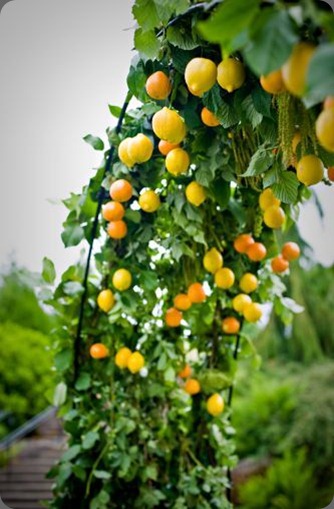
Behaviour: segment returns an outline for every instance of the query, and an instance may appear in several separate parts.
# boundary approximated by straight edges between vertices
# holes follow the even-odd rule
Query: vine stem
[[[103,187],[101,187],[97,202],[97,206],[93,223],[89,245],[89,249],[85,269],[83,284],[83,291],[80,302],[78,326],[74,344],[74,383],[78,377],[79,367],[79,361],[80,349],[84,315],[85,305],[88,293],[88,279],[94,242],[97,233],[99,221],[99,217],[104,199]],[[116,133],[119,134],[121,130],[127,109],[132,96],[132,92],[128,91],[126,98],[123,104],[116,128]],[[105,165],[104,178],[110,171],[115,153],[115,146],[111,145]]]

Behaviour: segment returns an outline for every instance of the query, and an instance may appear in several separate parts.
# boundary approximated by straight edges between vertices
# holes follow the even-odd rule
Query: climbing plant
[[[69,210],[62,237],[66,247],[89,242],[88,260],[68,268],[55,291],[52,302],[63,322],[57,333],[55,363],[59,378],[55,396],[69,437],[67,450],[51,475],[56,476],[55,498],[50,507],[99,509],[116,507],[231,508],[230,471],[235,464],[231,404],[238,357],[252,357],[255,368],[260,362],[253,339],[267,303],[271,303],[286,325],[303,309],[287,295],[284,278],[301,252],[295,242],[282,243],[281,230],[287,231],[297,221],[300,204],[311,196],[310,185],[329,185],[333,177],[334,153],[334,43],[333,15],[324,3],[242,0],[202,2],[189,1],[136,0],[132,11],[138,25],[134,37],[136,52],[127,77],[128,93],[123,107],[109,106],[111,114],[119,120],[117,126],[107,129],[108,146],[99,138],[89,135],[85,140],[104,154],[102,164],[80,194],[73,194],[63,202]],[[54,276],[51,262],[45,261],[44,275],[52,281]],[[142,103],[133,110],[127,107],[132,95]]]

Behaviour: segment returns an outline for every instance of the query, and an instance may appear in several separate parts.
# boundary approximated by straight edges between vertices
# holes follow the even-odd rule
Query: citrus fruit
[[[131,199],[133,192],[132,186],[127,180],[123,179],[119,179],[117,180],[111,184],[110,191],[110,195],[112,199],[113,200],[119,202],[125,202]]]
[[[198,381],[198,380],[190,378],[190,379],[187,380],[184,386],[184,390],[190,395],[194,395],[199,393],[201,389],[200,384]]]
[[[124,238],[127,234],[127,227],[126,223],[122,220],[118,220],[120,221],[112,221],[108,223],[107,230],[108,235],[112,238],[116,240],[118,240]]]
[[[326,150],[330,152],[334,152],[334,107],[321,111],[316,121],[316,134],[318,139],[320,143]]]
[[[250,273],[245,273],[240,280],[239,285],[240,289],[245,293],[247,294],[251,293],[256,290],[258,286],[258,282],[257,278],[254,274]]]
[[[334,167],[329,167],[327,170],[328,179],[333,182],[334,182]]]
[[[214,278],[215,284],[218,288],[227,289],[231,288],[233,285],[235,281],[235,277],[234,273],[231,269],[227,268],[221,268],[214,274]]]
[[[248,321],[252,323],[254,323],[258,321],[262,316],[263,312],[262,311],[261,305],[255,302],[251,302],[253,303],[248,304],[244,307],[243,314],[244,318]]]
[[[129,356],[127,364],[127,368],[134,374],[137,373],[143,368],[145,364],[145,360],[142,354],[141,353],[136,351]]]
[[[103,311],[107,313],[112,309],[115,303],[115,299],[113,293],[110,289],[106,289],[101,291],[98,295],[97,300],[98,307]]]
[[[246,253],[247,250],[249,246],[255,242],[253,238],[250,234],[240,234],[234,241],[234,248],[237,252],[241,254]]]
[[[267,252],[266,247],[261,243],[259,242],[255,242],[249,246],[246,252],[246,254],[251,261],[258,262],[263,260],[266,256]]]
[[[156,136],[162,140],[167,141],[171,143],[176,144],[180,143],[185,138],[186,132],[186,126],[184,121],[182,117],[174,110],[165,107],[155,113],[152,119],[152,127],[154,132]]]
[[[156,211],[160,206],[161,202],[160,201],[159,195],[153,190],[150,189],[145,191],[140,195],[138,202],[141,209],[148,213],[152,213]]]
[[[271,94],[278,94],[286,90],[283,79],[281,69],[279,69],[272,72],[267,75],[262,75],[260,78],[260,82],[263,89],[267,92]]]
[[[172,86],[169,78],[164,72],[160,71],[156,71],[147,78],[145,86],[147,94],[152,98],[156,100],[163,100],[167,98],[172,90]]]
[[[274,273],[281,273],[286,271],[289,267],[289,263],[282,255],[278,255],[271,260],[271,267]]]
[[[210,110],[205,107],[203,107],[203,108],[201,111],[201,119],[204,124],[209,127],[215,127],[220,125],[220,121],[217,118]]]
[[[288,91],[292,94],[300,97],[305,93],[307,75],[310,62],[315,50],[315,46],[313,44],[306,42],[300,42],[294,46],[291,54],[289,58],[282,67],[282,74],[284,83]]]
[[[139,164],[146,162],[151,158],[153,151],[154,147],[151,139],[147,136],[141,133],[139,133],[134,137],[128,145],[128,153],[130,157],[134,161]]]
[[[165,161],[166,168],[168,172],[177,177],[179,174],[186,173],[189,167],[190,163],[190,159],[188,153],[183,149],[178,147],[170,151],[167,155]]]
[[[124,369],[128,367],[128,363],[129,359],[132,354],[132,352],[129,348],[125,347],[121,347],[118,351],[115,356],[115,365],[121,369]]]
[[[102,214],[103,218],[107,221],[116,221],[120,220],[124,217],[125,211],[125,210],[122,204],[118,202],[112,201],[110,201],[102,206]]]
[[[232,305],[233,309],[239,313],[242,313],[246,305],[252,302],[251,298],[246,294],[238,294],[238,295],[234,297],[232,301]]]
[[[219,269],[223,266],[223,258],[220,252],[215,248],[211,248],[208,252],[206,252],[203,258],[203,265],[205,269],[209,272],[213,274]]]
[[[190,377],[192,371],[190,365],[188,364],[187,363],[179,373],[178,372],[178,377],[183,378],[181,379],[185,379],[189,377]]]
[[[217,81],[221,87],[229,92],[233,92],[235,90],[240,88],[243,84],[245,80],[245,69],[243,65],[240,61],[233,58],[227,58],[222,61],[218,66],[217,71]]]
[[[294,154],[296,154],[298,145],[301,141],[301,135],[300,131],[296,131],[293,137],[292,142],[292,149]]]
[[[324,175],[324,166],[321,160],[317,156],[313,155],[307,155],[302,157],[299,161],[297,165],[297,179],[305,185],[310,186],[319,183],[323,179]]]
[[[130,155],[129,150],[129,148],[132,142],[132,138],[128,137],[121,141],[118,148],[118,156],[121,162],[130,168],[133,167],[136,162]]]
[[[298,259],[300,255],[300,249],[297,243],[291,241],[286,243],[285,243],[282,248],[282,255],[284,259],[290,262],[291,261]]]
[[[179,294],[175,296],[173,303],[174,303],[174,307],[179,310],[184,311],[188,310],[191,306],[192,303],[191,302],[187,294]]]
[[[200,96],[212,88],[216,81],[217,73],[217,69],[216,65],[213,61],[206,58],[197,57],[189,61],[186,67],[184,77],[189,90],[193,95]]]
[[[323,109],[329,109],[334,107],[334,96],[327,96],[323,104]]]
[[[113,273],[112,282],[113,286],[119,291],[124,291],[130,288],[132,283],[132,276],[130,272],[126,269],[121,268],[121,269],[116,270],[114,274]]]
[[[185,192],[187,200],[193,205],[197,207],[201,205],[205,200],[206,198],[206,193],[204,187],[194,180],[193,182],[189,183],[187,187]]]
[[[173,307],[167,310],[165,316],[165,322],[167,326],[172,327],[177,327],[181,324],[182,318],[182,312],[177,309]]]
[[[280,206],[281,202],[278,198],[276,198],[271,188],[268,188],[261,192],[261,193],[259,197],[259,203],[261,210],[265,211],[268,208],[272,206]]]
[[[222,329],[225,334],[236,334],[239,332],[240,328],[240,323],[238,319],[234,317],[226,317],[222,322]]]
[[[94,343],[90,348],[90,354],[92,358],[97,359],[101,359],[106,358],[109,354],[109,349],[102,343]]]
[[[196,282],[188,286],[188,290],[187,294],[189,298],[192,303],[201,303],[205,301],[206,299],[206,295],[203,287],[200,283]]]
[[[265,210],[263,219],[265,224],[270,228],[275,229],[281,228],[284,223],[285,219],[285,213],[283,209],[281,207],[277,206],[271,206]]]
[[[167,141],[163,140],[160,140],[158,146],[158,148],[161,154],[165,156],[172,150],[179,147],[179,144],[175,143],[171,143]]]
[[[216,393],[211,396],[208,399],[206,403],[206,407],[209,414],[213,416],[217,416],[221,414],[223,412],[224,408],[224,401],[220,394]]]

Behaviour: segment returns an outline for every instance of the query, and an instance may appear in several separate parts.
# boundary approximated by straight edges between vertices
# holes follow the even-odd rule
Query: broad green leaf
[[[191,50],[195,48],[199,45],[199,38],[193,35],[188,27],[176,26],[170,26],[167,30],[167,39],[171,44],[184,50]]]
[[[191,59],[197,56],[197,54],[196,50],[186,51],[172,45],[170,50],[175,68],[177,71],[183,74],[188,63]]]
[[[147,96],[145,88],[145,84],[147,79],[144,68],[144,65],[142,61],[137,61],[135,60],[131,66],[129,73],[127,77],[127,84],[130,90],[136,98],[143,102],[147,100]]]
[[[242,176],[245,177],[257,176],[265,172],[269,169],[272,164],[273,160],[273,154],[268,150],[261,146],[253,155],[251,159],[250,163],[246,171]]]
[[[83,138],[83,139],[96,150],[102,151],[104,148],[104,142],[98,137],[93,136],[89,134]]]
[[[90,387],[91,383],[91,378],[90,374],[86,372],[81,372],[75,384],[75,386],[76,390],[80,391],[84,391],[88,389]]]
[[[209,110],[213,112],[218,119],[225,128],[228,128],[238,123],[239,121],[238,115],[232,105],[223,99],[221,93],[221,88],[217,84],[212,87],[210,91],[204,94],[202,99],[204,104]]]
[[[95,470],[94,472],[94,476],[99,479],[104,479],[106,480],[111,478],[111,474],[109,472],[101,470]]]
[[[72,364],[73,358],[73,354],[72,349],[68,348],[66,348],[56,354],[55,357],[55,366],[58,371],[64,371],[68,369],[69,369]]]
[[[78,224],[66,224],[65,222],[66,225],[61,235],[62,240],[65,246],[65,247],[69,247],[78,245],[84,237],[84,229]]]
[[[296,202],[298,196],[298,192],[299,182],[294,172],[287,171],[283,171],[279,176],[278,181],[272,185],[272,189],[276,197],[283,202],[288,204],[292,204]]]
[[[136,0],[136,1],[132,8],[132,12],[139,25],[145,30],[152,30],[160,24],[160,20],[154,0]]]
[[[57,384],[57,385],[54,392],[53,401],[54,406],[59,407],[63,405],[65,403],[67,395],[67,385],[63,382],[61,382]]]
[[[276,8],[268,8],[259,13],[252,27],[251,36],[251,40],[243,52],[248,64],[257,75],[267,74],[281,67],[288,58],[292,50],[293,45],[299,40],[295,30],[293,23],[287,11],[283,10],[276,10]]]
[[[308,107],[323,101],[328,95],[334,95],[334,43],[330,44],[324,44],[320,45],[314,54],[310,62],[307,79],[307,90],[305,98],[305,102]]]
[[[112,115],[116,118],[119,118],[121,114],[122,108],[121,108],[118,106],[112,105],[108,105],[109,110],[111,114]]]
[[[79,445],[73,445],[64,453],[61,459],[63,462],[67,462],[70,461],[78,456],[81,451],[81,446]]]
[[[141,215],[140,211],[136,210],[133,210],[129,208],[126,210],[125,217],[125,218],[132,222],[136,224],[139,224],[141,221]]]
[[[158,55],[160,48],[160,44],[154,31],[152,30],[144,31],[140,28],[136,30],[134,40],[136,49],[138,50],[140,54],[150,59],[155,59]]]
[[[251,92],[251,96],[253,101],[254,109],[262,115],[271,118],[271,112],[272,96],[269,94],[257,83]]]
[[[83,439],[82,444],[83,449],[88,450],[92,448],[99,439],[99,435],[97,432],[91,431],[85,435]]]
[[[211,190],[212,191],[216,201],[222,210],[226,209],[228,205],[230,197],[231,192],[230,183],[220,178],[215,180]]]
[[[241,104],[241,108],[248,122],[252,125],[253,129],[255,129],[261,122],[263,118],[263,115],[256,110],[251,94],[243,100]]]
[[[157,11],[160,19],[165,23],[170,20],[173,14],[178,15],[184,13],[190,5],[190,0],[168,0],[168,2],[165,0],[154,0],[155,2]]]
[[[45,257],[43,259],[43,263],[42,276],[44,280],[45,281],[50,284],[53,284],[55,280],[56,276],[55,268],[53,262],[49,259]]]

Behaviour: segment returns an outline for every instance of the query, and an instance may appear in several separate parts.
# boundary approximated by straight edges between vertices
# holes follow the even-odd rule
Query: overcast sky
[[[77,259],[77,248],[64,249],[60,237],[66,209],[58,203],[72,191],[78,192],[92,174],[92,168],[100,162],[102,157],[81,140],[88,132],[106,139],[105,128],[113,122],[108,110],[108,104],[122,104],[126,91],[126,77],[132,55],[133,22],[131,12],[132,0],[15,0],[5,5],[0,15],[0,137],[0,215],[1,229],[0,266],[5,264],[13,253],[16,260],[32,270],[40,270],[43,256],[51,257],[61,271]],[[334,259],[334,199],[334,189],[319,185],[317,190],[326,213],[325,223],[321,225],[313,204],[308,205],[303,212],[300,223],[302,234],[315,247],[316,259],[330,265]]]

